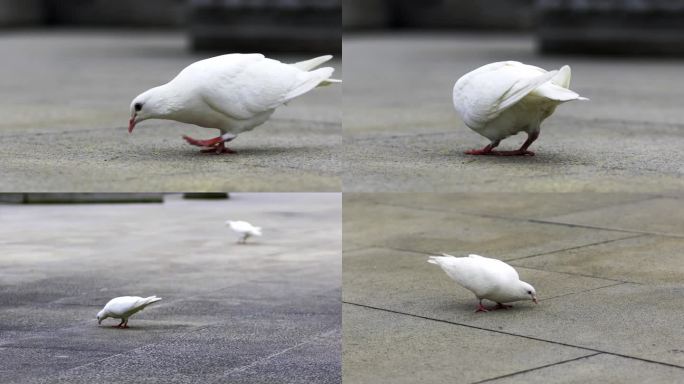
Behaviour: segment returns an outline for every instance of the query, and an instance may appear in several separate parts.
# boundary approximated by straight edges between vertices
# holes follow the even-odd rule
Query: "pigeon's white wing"
[[[495,118],[504,111],[514,105],[531,92],[545,83],[550,81],[557,75],[558,71],[547,72],[540,68],[512,61],[489,64],[470,72],[459,79],[454,86],[453,95],[454,106],[468,126],[472,128],[479,128]]]
[[[105,311],[112,314],[117,315],[122,315],[127,313],[135,309],[140,300],[144,298],[141,297],[133,296],[121,296],[123,297],[118,297],[111,300],[105,305]]]
[[[575,92],[569,89],[571,77],[571,70],[569,66],[565,64],[550,81],[543,84],[539,87],[533,90],[530,95],[538,96],[561,102],[573,100],[589,100],[586,98],[581,96]]]
[[[470,254],[469,257],[474,259],[484,267],[496,272],[506,279],[513,280],[519,280],[519,274],[513,267],[506,263],[500,260],[496,259],[479,256],[480,255]]]
[[[333,68],[323,68],[309,72],[303,70],[296,66],[269,59],[259,54],[231,54],[216,57],[195,63],[187,68],[173,81],[193,87],[197,90],[197,96],[212,109],[235,119],[249,119],[258,114],[269,111],[314,88],[332,75]],[[313,65],[300,62],[301,67]]]

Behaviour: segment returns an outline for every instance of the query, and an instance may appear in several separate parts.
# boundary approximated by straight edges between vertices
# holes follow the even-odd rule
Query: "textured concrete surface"
[[[179,34],[136,31],[124,32],[50,30],[43,32],[17,32],[0,35],[0,50],[4,53],[0,74],[0,191],[31,192],[73,191],[77,192],[242,191],[339,191],[341,187],[339,151],[341,140],[341,86],[320,88],[277,110],[270,121],[236,139],[231,147],[240,153],[235,156],[210,156],[201,153],[180,138],[185,134],[201,138],[213,137],[217,131],[169,121],[152,120],[141,123],[131,136],[127,132],[130,101],[140,93],[168,81],[187,65],[206,56],[188,54],[186,40]],[[272,57],[288,62],[304,59],[311,55],[281,55]],[[342,78],[339,58],[331,63],[337,69],[336,76]]]
[[[343,311],[343,378],[353,382],[433,382],[437,383],[510,382],[575,382],[598,381],[614,369],[621,371],[604,382],[677,382],[684,378],[684,336],[680,330],[684,311],[684,221],[661,212],[678,212],[684,201],[682,196],[603,194],[508,194],[348,194],[344,196]],[[473,313],[477,303],[474,295],[451,280],[439,268],[426,262],[428,254],[446,252],[461,256],[472,253],[501,258],[516,267],[522,279],[535,286],[541,303],[517,302],[511,310]],[[531,204],[511,201],[537,201],[539,208],[536,213]]]
[[[682,62],[678,60],[596,58],[576,56],[542,57],[536,53],[532,36],[456,34],[345,34],[344,45],[344,63],[347,76],[344,93],[345,169],[343,178],[345,190],[359,192],[379,191],[440,192],[482,191],[561,192],[595,191],[604,192],[659,192],[680,190],[684,185],[684,152],[684,114],[679,101],[684,97],[681,73]],[[573,69],[572,89],[592,100],[587,102],[574,102],[559,106],[554,115],[543,123],[540,137],[531,147],[538,156],[519,158],[477,157],[462,154],[465,150],[484,147],[489,141],[465,126],[454,110],[451,102],[453,85],[460,76],[484,64],[503,60],[517,60],[552,70],[568,63]],[[525,139],[524,134],[502,141],[502,149],[516,149]]]
[[[0,383],[122,383],[230,383],[237,382],[340,383],[341,313],[340,295],[341,199],[339,194],[232,194],[230,200],[185,200],[169,195],[164,204],[32,205],[0,205],[0,355]],[[94,316],[110,298],[122,295],[156,295],[164,300],[131,317],[128,329],[115,329],[116,320],[108,319],[99,327]],[[227,218],[242,219],[263,226],[264,237],[250,239],[246,245],[236,245],[236,237],[223,224]]]

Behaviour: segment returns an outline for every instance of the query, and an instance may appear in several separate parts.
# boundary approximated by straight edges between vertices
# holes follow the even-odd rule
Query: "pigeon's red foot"
[[[475,312],[475,313],[482,312],[486,312],[490,311],[486,308],[480,303],[478,306],[478,307]]]
[[[218,155],[219,154],[236,154],[237,152],[229,148],[225,147],[224,143],[220,143],[220,144],[215,146],[211,148],[207,148],[200,151],[202,153],[213,153]]]
[[[492,310],[505,309],[509,309],[513,307],[512,305],[508,305],[500,303],[496,303],[498,304],[496,306],[492,308]]]
[[[189,144],[200,147],[213,147],[223,143],[224,139],[220,136],[215,138],[204,140],[195,139],[191,137],[187,136],[183,136],[183,140],[184,138]]]
[[[192,138],[188,136],[182,136],[189,144],[200,147],[205,148],[200,152],[204,153],[225,154],[233,154],[238,153],[226,147],[225,146],[225,139],[220,136],[212,139],[204,140],[200,140]]]

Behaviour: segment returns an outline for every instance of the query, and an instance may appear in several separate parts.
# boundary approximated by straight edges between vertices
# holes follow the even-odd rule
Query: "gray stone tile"
[[[467,327],[349,305],[344,305],[343,316],[344,349],[343,356],[343,381],[353,383],[414,383],[419,382],[442,383],[468,383],[591,354],[590,351]]]
[[[636,383],[668,384],[682,381],[684,377],[684,369],[675,367],[626,358],[614,355],[600,354],[539,369],[528,372],[519,373],[509,377],[488,381],[493,384],[518,383],[532,384],[539,383],[582,383],[597,382],[609,384]]]
[[[589,246],[513,261],[512,265],[575,274],[588,275],[597,277],[643,283],[667,283],[674,284],[684,282],[684,238],[646,235],[639,237],[616,241],[604,244]]]
[[[585,225],[609,228],[684,236],[684,220],[680,213],[684,204],[684,199],[668,197],[670,198],[657,198],[614,206],[601,208],[590,211],[567,214],[548,218],[550,221],[581,225]]]
[[[472,253],[508,260],[611,240],[634,236],[629,233],[587,228],[549,225],[522,220],[482,217],[457,213],[388,206],[365,201],[363,202],[349,202],[345,203],[344,226],[344,234],[345,242],[370,246],[386,247],[425,253],[450,253],[456,255],[465,255]]]
[[[0,357],[3,363],[0,369],[0,377],[3,383],[15,383],[19,384],[36,382],[41,378],[62,370],[70,369],[76,366],[91,363],[109,356],[109,352],[76,350],[57,348],[58,349],[40,348],[16,348],[0,347]]]
[[[339,382],[339,350],[341,322],[341,195],[335,194],[231,194],[231,200],[183,200],[175,196],[167,196],[164,204],[0,206],[0,334],[0,351],[12,355],[8,367],[18,366],[22,369],[0,370],[0,382],[99,382],[190,383],[220,381],[231,368],[253,366],[242,373],[246,380],[287,378],[286,369],[292,369],[290,374],[325,382]],[[109,327],[118,321],[109,318],[99,327],[94,316],[111,297],[127,295],[160,295],[164,300],[131,317],[128,330]],[[229,218],[246,220],[264,227],[264,236],[244,245],[236,245],[235,237],[223,224]],[[72,351],[80,359],[51,362],[51,351]]]
[[[345,195],[345,201],[353,202],[361,200],[366,200],[375,203],[430,210],[520,218],[539,219],[579,212],[592,211],[601,208],[649,199],[655,196],[631,193],[532,193],[526,194],[504,193],[350,193]]]

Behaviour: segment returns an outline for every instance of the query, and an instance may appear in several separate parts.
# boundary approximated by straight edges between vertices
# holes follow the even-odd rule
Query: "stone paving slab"
[[[512,265],[567,273],[585,275],[641,283],[664,283],[676,284],[684,281],[684,239],[676,237],[668,237],[645,235],[604,244],[594,245],[562,251],[556,253],[531,257],[513,261]]]
[[[634,202],[620,206],[604,207],[588,212],[573,213],[547,218],[551,221],[579,225],[589,225],[601,227],[652,233],[659,233],[677,236],[684,236],[684,227],[682,217],[678,214],[684,203],[684,198],[666,197]]]
[[[127,132],[130,102],[137,95],[147,89],[167,82],[188,64],[208,56],[189,53],[184,36],[174,33],[134,31],[124,32],[51,30],[47,31],[22,31],[2,35],[0,47],[5,54],[0,75],[0,113],[3,117],[0,127],[0,190],[7,192],[51,192],[214,191],[335,191],[341,190],[339,151],[341,140],[341,86],[319,88],[275,112],[271,121],[234,141],[233,148],[241,153],[235,156],[205,156],[183,141],[181,135],[211,138],[217,131],[166,121],[152,120],[141,123],[131,136]],[[286,61],[299,61],[312,55],[283,54],[272,57]],[[337,69],[336,76],[342,79],[341,62],[338,57],[330,64]]]
[[[681,369],[612,355],[600,354],[543,368],[528,372],[518,373],[509,377],[487,381],[494,384],[517,383],[531,384],[540,383],[580,383],[597,382],[609,384],[636,383],[671,384],[681,381],[683,375]]]
[[[561,195],[546,193],[532,193],[522,196],[518,194],[502,193],[488,193],[487,198],[483,199],[478,194],[464,193],[369,193],[361,194],[349,193],[344,196],[345,202],[356,203],[371,202],[411,208],[487,216],[508,217],[531,219],[541,219],[602,208],[650,199],[659,195],[627,193],[623,194],[579,193],[565,193]],[[491,200],[497,200],[497,205],[491,204]]]
[[[184,200],[172,194],[161,204],[35,205],[0,205],[0,236],[3,248],[0,261],[0,352],[7,357],[9,370],[0,370],[0,381],[9,383],[96,382],[230,382],[225,372],[247,366],[243,374],[254,382],[300,375],[310,381],[340,383],[341,277],[341,196],[337,194],[234,194],[228,200]],[[118,321],[109,318],[99,327],[94,316],[111,297],[129,295],[159,295],[163,300],[132,317],[126,331],[109,327]],[[264,236],[240,245],[223,223],[228,218],[246,220],[263,227]]]
[[[348,77],[345,86],[345,169],[343,178],[345,191],[486,192],[514,191],[523,192],[661,192],[682,190],[682,153],[677,149],[683,147],[682,122],[684,114],[676,101],[683,98],[679,60],[631,60],[615,58],[597,60],[591,57],[570,56],[552,57],[536,54],[533,36],[513,36],[458,33],[394,33],[390,34],[357,34],[345,37],[343,59]],[[552,70],[569,63],[573,69],[572,89],[592,100],[587,102],[574,102],[563,105],[543,124],[540,137],[533,146],[538,156],[521,158],[476,157],[463,155],[464,150],[483,147],[488,141],[466,127],[453,109],[451,98],[453,85],[460,76],[484,64],[503,60],[517,60]],[[524,141],[524,134],[502,142],[502,148],[514,148]]]
[[[344,382],[357,383],[376,383],[380,382],[405,383],[425,382],[436,383],[469,383],[593,354],[591,351],[477,329],[449,324],[345,304],[343,311],[344,350],[343,359],[343,372]]]

